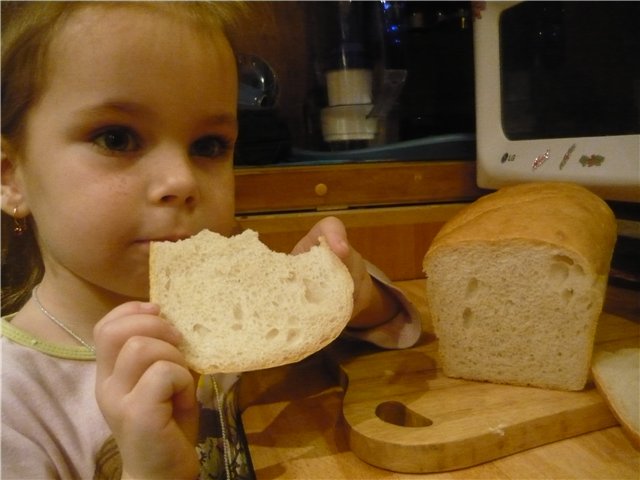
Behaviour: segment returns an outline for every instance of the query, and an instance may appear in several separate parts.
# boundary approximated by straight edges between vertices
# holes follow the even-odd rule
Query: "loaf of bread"
[[[584,389],[589,371],[596,326],[603,304],[609,268],[616,237],[616,225],[613,213],[604,201],[583,187],[568,183],[538,182],[508,187],[482,197],[463,210],[443,226],[425,255],[423,267],[427,277],[427,299],[436,334],[439,340],[439,351],[444,373],[449,376],[475,380],[566,390]]]
[[[353,281],[346,267],[321,238],[320,244],[309,251],[295,256],[272,251],[259,240],[256,232],[248,230],[230,239],[206,230],[188,239],[176,242],[152,242],[150,253],[150,300],[160,306],[162,316],[180,330],[185,339],[181,348],[190,367],[199,373],[218,373],[239,372],[267,368],[298,361],[319,350],[337,337],[349,321],[353,306]]]
[[[605,399],[627,435],[636,448],[640,450],[640,348],[620,348],[613,351],[599,351],[594,354],[592,365],[592,369],[597,388]]]

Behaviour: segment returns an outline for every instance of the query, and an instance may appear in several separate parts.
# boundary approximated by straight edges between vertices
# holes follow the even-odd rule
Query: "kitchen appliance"
[[[640,2],[526,2],[489,2],[474,26],[477,159],[477,177],[480,188],[497,188],[509,184],[535,180],[570,181],[585,185],[606,199],[640,203]]]
[[[309,36],[309,68],[312,79],[303,113],[307,137],[294,145],[291,161],[354,161],[388,159],[475,158],[472,24],[470,2],[415,2],[385,1],[367,2],[334,1],[330,2],[305,2],[306,26]]]
[[[368,48],[369,39],[364,25],[373,19],[367,17],[370,10],[365,2],[337,2],[335,14],[337,33],[325,58],[324,74],[326,86],[327,105],[321,109],[321,127],[324,140],[338,148],[364,144],[375,137],[377,128],[377,118],[370,115],[373,108],[373,64],[372,53]]]

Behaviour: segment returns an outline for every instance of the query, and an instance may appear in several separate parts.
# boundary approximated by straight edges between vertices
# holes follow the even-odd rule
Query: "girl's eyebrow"
[[[222,113],[218,114],[212,115],[206,118],[206,121],[213,124],[237,124],[237,118],[235,114],[229,113]]]
[[[128,101],[107,101],[102,103],[84,108],[79,109],[77,112],[81,117],[93,118],[111,114],[123,114],[144,117],[149,117],[153,116],[153,110],[142,104]],[[233,125],[237,124],[237,117],[234,112],[222,112],[204,116],[202,123],[210,125]]]
[[[153,112],[149,108],[135,102],[121,101],[106,101],[98,104],[79,108],[76,112],[79,116],[89,118],[98,117],[102,115],[114,114],[124,114],[142,116],[151,116]]]

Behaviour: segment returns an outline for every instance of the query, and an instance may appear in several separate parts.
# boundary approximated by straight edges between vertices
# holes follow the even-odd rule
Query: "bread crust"
[[[461,211],[445,224],[434,239],[424,261],[425,270],[429,259],[440,249],[466,242],[495,242],[518,239],[555,245],[571,250],[584,259],[586,264],[591,265],[598,276],[608,274],[613,249],[616,239],[616,222],[611,210],[603,200],[585,188],[575,184],[558,182],[537,182],[507,187],[480,198]]]

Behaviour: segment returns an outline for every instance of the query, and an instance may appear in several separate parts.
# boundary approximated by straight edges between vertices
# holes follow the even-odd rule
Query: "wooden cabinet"
[[[261,239],[274,250],[288,252],[315,222],[328,215],[339,217],[346,225],[351,243],[365,257],[381,268],[394,280],[422,278],[422,259],[431,241],[441,226],[467,202],[472,201],[483,193],[475,184],[475,161],[431,161],[427,162],[384,162],[329,165],[240,168],[236,169],[236,208],[240,225],[260,232]]]

